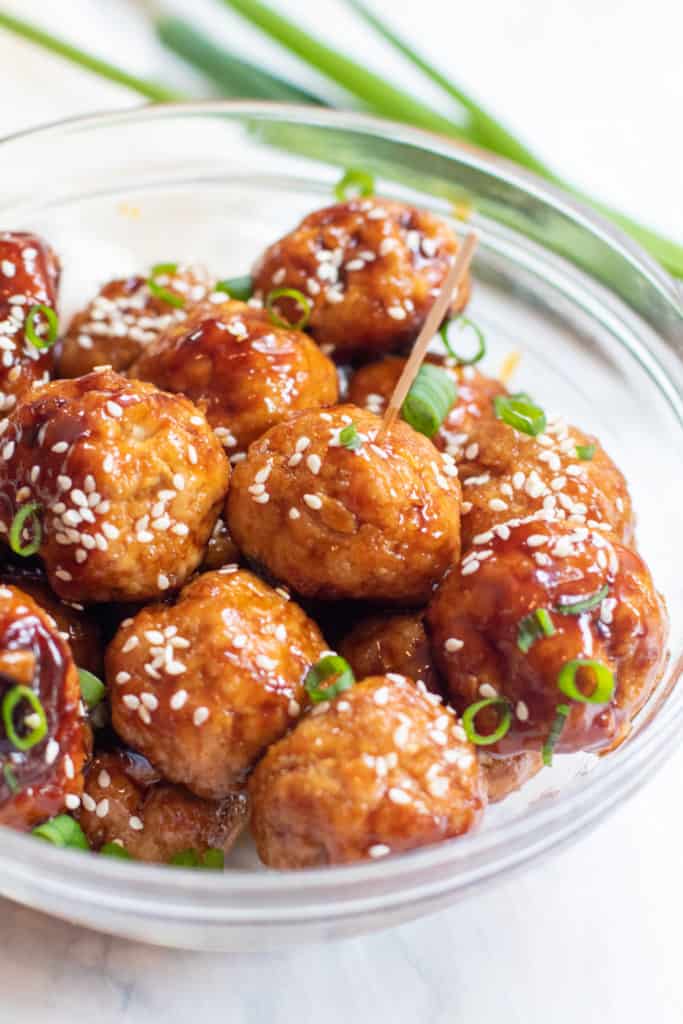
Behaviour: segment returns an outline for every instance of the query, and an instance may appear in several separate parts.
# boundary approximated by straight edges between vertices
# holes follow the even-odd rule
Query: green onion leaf
[[[7,787],[12,794],[16,794],[20,789],[15,773],[12,767],[9,763],[3,764],[3,774]]]
[[[375,191],[375,178],[369,173],[360,169],[348,168],[342,177],[335,187],[334,192],[335,196],[339,202],[343,202],[347,199],[360,196],[365,197],[373,195]]]
[[[531,436],[536,436],[544,431],[546,427],[546,416],[542,409],[534,403],[526,393],[517,393],[509,395],[497,395],[493,400],[495,416],[517,430]]]
[[[556,632],[549,614],[545,607],[536,610],[521,620],[518,625],[518,632],[517,645],[520,651],[527,653],[533,644],[543,636],[551,636]]]
[[[253,282],[250,275],[249,275],[220,280],[215,286],[215,290],[225,292],[230,298],[245,302],[253,295]]]
[[[18,685],[11,688],[5,695],[2,702],[2,717],[8,739],[16,749],[23,752],[30,749],[42,741],[47,733],[47,718],[41,701],[37,694],[29,687],[25,685]],[[29,726],[29,732],[19,734],[14,723],[14,714],[18,706],[24,701],[30,705],[31,710],[29,716],[25,716],[22,724],[26,725],[25,717],[30,717],[36,721]]]
[[[571,598],[562,601],[556,605],[554,610],[559,613],[565,615],[578,615],[596,608],[602,602],[609,592],[609,587],[606,583],[596,592],[592,595],[578,600]]]
[[[355,424],[351,423],[344,427],[339,434],[339,441],[340,445],[353,452],[359,450],[362,446],[362,440]]]
[[[30,308],[25,321],[25,331],[26,339],[36,348],[40,350],[47,350],[55,344],[58,336],[59,326],[57,314],[51,307],[45,304],[36,304]],[[39,335],[36,330],[42,316],[47,322],[48,330],[46,335]]]
[[[225,865],[225,855],[223,850],[216,848],[209,848],[204,854],[202,858],[202,866],[207,869],[214,870],[223,870]]]
[[[304,681],[304,686],[311,700],[315,703],[331,700],[354,685],[355,678],[348,662],[339,655],[327,655],[309,669]],[[320,685],[333,678],[334,682],[327,685]]]
[[[568,704],[561,704],[556,707],[556,715],[547,738],[542,749],[542,759],[545,766],[552,766],[554,748],[562,732],[570,710]]]
[[[88,841],[79,823],[68,814],[61,814],[33,829],[32,834],[37,837],[47,841],[58,847],[85,850],[90,850]]]
[[[469,740],[475,745],[482,746],[494,744],[504,737],[510,728],[512,718],[510,704],[506,698],[500,697],[495,697],[476,702],[468,706],[462,717],[462,724]],[[490,707],[496,707],[499,711],[499,718],[497,727],[491,733],[483,734],[478,732],[475,721],[478,714],[483,710]]]
[[[309,322],[312,307],[309,299],[298,289],[283,287],[270,291],[267,296],[265,305],[272,323],[277,326],[289,329],[303,330]],[[284,319],[276,312],[274,307],[278,300],[284,298],[295,302],[302,310],[302,315],[297,322],[291,323]]]
[[[210,848],[201,856],[196,849],[192,849],[184,850],[172,856],[168,863],[173,866],[177,866],[193,868],[199,868],[213,870],[223,870],[225,858],[222,850],[215,848]]]
[[[132,860],[134,859],[130,853],[120,843],[111,842],[103,845],[99,851],[100,855],[107,856],[117,859],[128,860]]]
[[[486,342],[482,330],[469,318],[461,315],[454,320],[449,320],[444,323],[440,329],[440,335],[444,345],[450,357],[456,360],[460,365],[473,365],[479,362],[484,356],[486,352]],[[472,331],[476,337],[477,341],[477,349],[472,357],[466,357],[457,353],[453,348],[449,339],[449,334],[452,327],[458,324],[460,325],[460,330],[468,329]]]
[[[91,710],[97,706],[103,699],[106,692],[106,688],[102,681],[95,675],[87,670],[79,668],[78,674],[82,697],[89,709]]]
[[[29,502],[22,506],[15,515],[10,526],[9,535],[10,548],[17,554],[23,557],[30,557],[39,551],[42,541],[42,527],[38,516],[41,511],[41,505],[36,502]],[[26,523],[30,518],[32,537],[26,544],[22,544],[22,535]]]
[[[575,659],[569,661],[563,666],[558,675],[557,682],[558,688],[571,699],[583,703],[604,704],[609,702],[614,694],[615,686],[614,675],[607,665],[600,661],[592,659]],[[577,685],[577,674],[582,671],[591,671],[595,685],[593,691],[590,695],[586,695]]]
[[[457,399],[457,385],[447,370],[430,363],[424,363],[416,376],[403,404],[401,411],[402,418],[417,431],[430,438],[436,434]]]
[[[158,283],[157,278],[164,276],[171,276],[177,272],[178,268],[178,263],[165,263],[163,264],[157,264],[151,268],[150,276],[146,282],[150,292],[159,299],[176,308],[183,308],[186,300]]]
[[[594,443],[589,445],[576,445],[576,452],[577,456],[580,460],[587,461],[592,460],[595,453],[596,447]]]
[[[201,866],[200,858],[196,850],[189,849],[177,853],[172,856],[168,863],[172,866],[191,867],[196,868]]]

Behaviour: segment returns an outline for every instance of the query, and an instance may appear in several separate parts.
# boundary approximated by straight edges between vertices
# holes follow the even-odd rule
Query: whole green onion
[[[573,659],[564,664],[558,675],[557,684],[559,689],[572,700],[584,703],[601,704],[608,703],[614,694],[615,684],[614,675],[607,665],[600,661],[593,659]],[[590,695],[586,695],[578,686],[576,680],[578,673],[583,670],[588,670],[592,673],[595,683],[593,691]]]
[[[304,686],[311,700],[315,703],[331,700],[354,685],[355,679],[349,663],[339,655],[327,655],[309,669],[304,681]],[[334,682],[323,686],[326,681],[334,678]]]
[[[464,712],[462,718],[462,724],[469,740],[474,744],[480,746],[492,745],[504,737],[510,728],[512,717],[509,701],[501,696],[482,700],[469,705]],[[497,726],[491,733],[483,734],[478,731],[476,725],[476,717],[483,710],[490,707],[499,708],[499,718]]]
[[[88,841],[79,823],[69,815],[61,814],[33,829],[32,834],[37,837],[47,841],[58,847],[85,850],[90,850]]]
[[[39,551],[42,541],[42,526],[38,516],[43,507],[37,502],[29,502],[22,506],[15,515],[10,526],[9,535],[10,548],[17,554],[23,557],[30,557]],[[31,522],[32,538],[26,545],[22,544],[22,533],[29,518]]]
[[[401,410],[402,418],[417,431],[430,438],[435,435],[455,403],[458,393],[456,384],[451,375],[445,369],[430,363],[423,363],[406,397]]]
[[[37,694],[29,687],[25,685],[18,685],[11,688],[5,695],[2,702],[2,717],[8,739],[16,749],[23,752],[27,751],[42,741],[47,733],[47,720],[44,708]],[[31,715],[37,717],[38,721],[25,735],[20,735],[17,731],[14,721],[14,713],[17,707],[24,701],[31,706]]]

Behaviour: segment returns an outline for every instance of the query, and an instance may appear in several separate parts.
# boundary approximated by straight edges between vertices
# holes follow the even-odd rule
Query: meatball
[[[144,754],[167,779],[182,784],[198,796],[218,800],[240,787],[256,759],[269,744],[280,738],[297,718],[307,698],[302,681],[326,648],[318,628],[298,606],[248,572],[229,567],[218,572],[203,574],[182,591],[175,605],[150,605],[122,625],[106,654],[106,668],[114,728],[127,744]]]
[[[59,262],[51,248],[39,236],[23,232],[0,232],[0,336],[2,355],[0,362],[0,412],[5,412],[14,407],[19,396],[26,392],[34,381],[48,381],[54,362],[54,351],[52,347],[38,348],[26,337],[26,318],[34,306],[41,305],[56,309],[60,270]],[[32,324],[39,338],[47,326],[46,317],[37,315]]]
[[[520,789],[543,768],[542,755],[536,751],[527,751],[504,757],[494,757],[486,753],[484,749],[479,748],[479,761],[484,774],[488,800],[490,804],[499,802]]]
[[[86,739],[81,713],[79,680],[68,646],[46,613],[26,594],[14,587],[0,585],[0,698],[2,705],[0,728],[0,759],[3,765],[0,780],[0,824],[24,831],[68,807],[76,806],[83,782],[82,775]]]
[[[199,411],[186,399],[161,392],[149,384],[129,381],[107,369],[73,380],[60,380],[36,389],[3,421],[0,469],[0,530],[6,534],[18,509],[37,502],[42,520],[40,551],[52,587],[63,600],[88,602],[141,601],[181,585],[200,563],[228,486],[229,464],[217,438]]]
[[[335,366],[303,332],[275,327],[266,312],[238,301],[227,301],[220,304],[201,304],[181,323],[173,326],[147,347],[131,368],[130,376],[152,382],[165,391],[182,392],[202,409],[230,453],[242,452],[269,428],[295,411],[333,404],[339,395]]]
[[[555,748],[558,752],[607,749],[627,735],[630,722],[649,697],[662,672],[665,659],[667,621],[665,608],[639,555],[601,532],[558,522],[530,522],[511,529],[505,538],[489,533],[441,583],[426,614],[436,662],[448,686],[449,696],[460,713],[482,699],[503,697],[511,714],[508,732],[485,750],[495,756],[541,749],[548,740],[562,705],[569,709]],[[475,727],[484,734],[493,732],[499,721],[500,706],[489,706],[478,714]],[[600,663],[605,699],[596,704],[585,700],[594,693],[595,670],[582,662]],[[607,684],[611,672],[615,684],[612,695]],[[574,692],[561,689],[574,678]]]
[[[350,664],[357,678],[393,673],[405,675],[412,679],[423,682],[430,691],[439,692],[440,687],[421,613],[375,615],[361,619],[345,637],[340,646],[340,653]]]
[[[125,371],[147,346],[173,325],[184,322],[191,308],[212,293],[213,283],[202,267],[180,265],[173,273],[155,278],[159,285],[181,303],[181,307],[150,291],[147,277],[133,276],[108,282],[88,305],[72,318],[63,342],[58,367],[60,377],[79,377],[105,364],[120,372]]]
[[[247,459],[236,466],[227,504],[227,518],[231,534],[242,551],[303,596],[327,599],[356,598],[419,605],[426,602],[432,589],[459,554],[459,486],[456,467],[434,449],[429,440],[399,420],[376,444],[381,422],[377,416],[349,405],[322,412],[306,412],[274,427],[250,447]],[[345,428],[355,431],[352,450],[342,442]]]
[[[346,863],[418,847],[467,832],[477,825],[485,805],[485,787],[476,755],[454,713],[440,704],[440,699],[403,676],[368,677],[330,703],[319,704],[289,735],[271,747],[255,770],[248,786],[252,803],[251,825],[259,856],[266,865],[276,868],[300,868]]]
[[[200,799],[179,786],[164,782],[144,758],[127,750],[102,753],[95,757],[87,770],[79,817],[80,823],[92,848],[96,850],[109,843],[120,845],[136,860],[167,863],[176,855],[189,851],[196,853],[200,859],[208,851],[217,849],[228,854],[247,821],[247,802],[244,794],[232,794],[217,802]]]
[[[402,203],[376,198],[350,200],[311,213],[290,233],[266,249],[254,271],[255,296],[266,298],[273,289],[284,287],[300,290],[311,302],[309,328],[316,341],[343,356],[388,352],[408,346],[415,340],[444,281],[459,244],[451,226],[430,213]],[[463,308],[469,295],[469,277],[455,296],[454,307]],[[285,298],[280,305],[292,320],[294,315]]]

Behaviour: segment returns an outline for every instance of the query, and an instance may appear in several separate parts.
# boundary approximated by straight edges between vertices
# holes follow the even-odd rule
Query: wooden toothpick
[[[381,440],[397,418],[407,395],[425,357],[429,345],[444,318],[455,291],[460,284],[469,266],[477,244],[477,236],[473,233],[468,233],[458,251],[439,293],[427,317],[404,368],[385,411],[380,429],[376,440]]]

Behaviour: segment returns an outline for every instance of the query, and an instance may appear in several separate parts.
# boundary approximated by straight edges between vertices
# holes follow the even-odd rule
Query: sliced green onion
[[[609,592],[609,588],[606,583],[598,591],[586,598],[577,600],[569,599],[560,603],[555,606],[555,611],[564,615],[578,615],[591,610],[598,606],[602,602]]]
[[[304,686],[311,700],[315,703],[331,700],[354,685],[355,678],[348,662],[339,655],[327,655],[309,669],[304,681]],[[336,677],[334,682],[325,686],[320,685],[332,677]]]
[[[105,695],[106,691],[106,687],[98,677],[87,670],[79,668],[78,674],[82,697],[90,710],[94,708],[101,702]]]
[[[204,868],[212,870],[223,870],[225,866],[225,855],[223,850],[216,848],[209,848],[204,854],[202,858],[202,864]]]
[[[440,335],[444,345],[450,357],[456,360],[460,365],[473,365],[479,362],[484,356],[486,352],[486,343],[484,335],[481,329],[469,318],[461,315],[454,320],[449,320],[444,323],[440,329]],[[466,357],[459,354],[454,350],[450,342],[449,337],[450,330],[456,324],[460,324],[460,330],[468,329],[475,333],[477,341],[477,349],[474,355],[470,357]]]
[[[201,867],[201,863],[197,850],[189,849],[177,853],[172,856],[168,862],[170,866],[191,867],[196,868]]]
[[[336,198],[341,202],[353,197],[365,197],[373,195],[375,191],[375,179],[371,174],[361,169],[348,168],[342,177],[335,187],[334,192]]]
[[[28,557],[38,552],[42,542],[42,527],[38,516],[41,510],[41,505],[37,502],[29,502],[22,506],[15,515],[10,526],[9,535],[10,548],[17,554],[23,557]],[[22,546],[22,535],[26,522],[29,518],[31,523],[32,539]]]
[[[103,845],[99,851],[100,855],[126,860],[132,860],[134,859],[128,850],[126,850],[124,846],[114,842],[110,842]]]
[[[551,636],[555,633],[555,629],[547,609],[541,607],[521,620],[518,625],[518,632],[517,645],[520,651],[527,653],[533,644],[543,636]]]
[[[223,291],[231,298],[237,300],[246,302],[253,295],[253,281],[250,275],[236,277],[222,280],[217,283],[215,287],[215,291]]]
[[[445,369],[430,363],[424,363],[416,376],[403,404],[401,412],[402,418],[417,431],[430,438],[436,434],[457,399],[457,386],[451,375]]]
[[[45,304],[37,304],[30,308],[25,321],[25,337],[36,349],[47,350],[54,345],[58,337],[59,327],[57,314],[51,307]],[[42,316],[47,321],[48,329],[46,336],[39,335],[36,330],[38,318]]]
[[[166,288],[158,283],[157,278],[166,275],[166,276],[175,274],[178,269],[178,263],[167,263],[163,264],[157,264],[152,267],[147,283],[150,292],[159,299],[176,308],[181,308],[185,306],[185,299]]]
[[[531,436],[536,436],[544,431],[546,427],[546,417],[544,411],[532,401],[526,393],[518,393],[509,395],[498,395],[493,399],[494,409],[497,418],[503,421],[515,429]]]
[[[563,666],[558,675],[557,682],[558,688],[571,699],[584,703],[604,704],[610,701],[613,695],[615,687],[614,675],[607,665],[600,661],[592,659],[575,659],[569,661]],[[582,670],[590,670],[593,674],[595,685],[593,692],[588,696],[580,690],[576,681],[577,674]]]
[[[362,447],[362,440],[355,424],[351,423],[342,429],[339,434],[339,439],[340,445],[354,452]]]
[[[32,834],[37,837],[47,841],[58,847],[86,850],[90,849],[88,841],[79,823],[68,814],[61,814],[33,829]]]
[[[210,848],[201,856],[196,849],[192,849],[184,850],[172,856],[168,863],[173,866],[177,866],[195,868],[200,868],[212,870],[222,870],[224,867],[225,859],[224,852],[217,848]]]
[[[506,698],[500,697],[495,697],[476,702],[468,706],[462,717],[462,725],[470,741],[476,745],[484,746],[494,744],[504,737],[510,728],[512,718],[510,704]],[[480,711],[489,707],[496,707],[501,709],[498,725],[494,731],[488,734],[482,734],[477,731],[475,720]]]
[[[14,771],[12,767],[9,763],[4,764],[2,769],[5,782],[10,792],[14,794],[19,792],[20,788]]]
[[[580,460],[587,461],[592,460],[595,453],[596,448],[595,444],[591,444],[587,445],[576,445],[576,452],[577,456]]]
[[[561,704],[556,707],[556,714],[551,727],[550,731],[542,749],[542,759],[545,766],[552,766],[554,748],[562,732],[570,710],[568,704]]]
[[[311,311],[311,302],[302,292],[293,288],[282,287],[270,291],[267,296],[265,305],[272,323],[277,326],[290,329],[303,330],[309,322]],[[274,308],[276,301],[282,298],[292,299],[303,310],[302,315],[297,322],[291,323],[278,315]]]
[[[5,695],[2,702],[2,716],[7,737],[15,748],[20,751],[26,751],[40,743],[47,733],[47,720],[44,708],[37,694],[29,687],[25,685],[18,685],[11,688]],[[31,715],[37,716],[38,722],[24,735],[19,735],[14,724],[14,714],[16,707],[25,700],[32,708]]]

